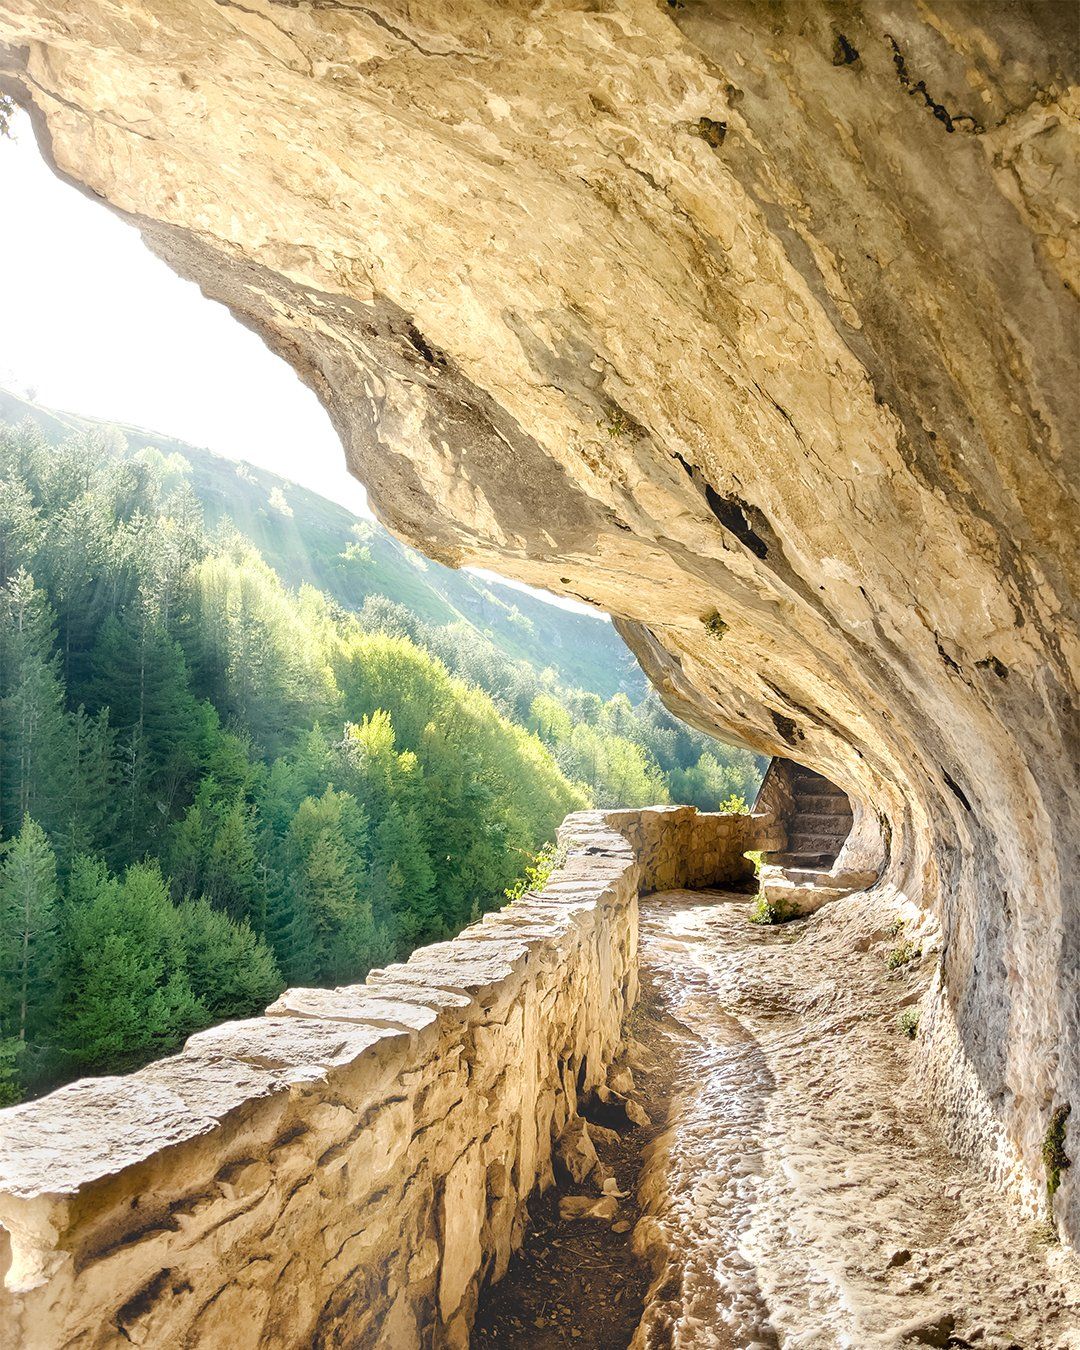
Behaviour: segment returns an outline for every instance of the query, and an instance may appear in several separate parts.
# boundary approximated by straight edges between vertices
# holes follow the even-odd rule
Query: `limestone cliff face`
[[[934,1007],[924,1019],[928,1092],[965,1145],[1031,1205],[1043,1194],[1039,1146],[1054,1107],[1074,1103],[1067,1150],[1080,1157],[1080,908],[1070,891],[1078,859],[1075,498],[1078,67],[1072,4],[939,0],[765,5],[744,0],[489,0],[148,0],[6,0],[0,12],[0,72],[25,104],[59,170],[140,222],[150,246],[262,333],[320,393],[382,519],[441,561],[481,564],[608,607],[671,707],[690,721],[817,767],[860,801],[857,848],[927,912],[942,955]],[[1074,1167],[1054,1199],[1059,1221],[1080,1234],[1080,1167]]]

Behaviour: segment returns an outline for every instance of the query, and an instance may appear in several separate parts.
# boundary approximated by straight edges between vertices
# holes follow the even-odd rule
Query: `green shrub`
[[[525,866],[525,875],[504,891],[509,902],[517,901],[527,892],[538,892],[542,890],[553,872],[557,870],[565,861],[567,854],[566,846],[557,842],[552,842],[545,845],[533,858],[531,863]]]
[[[901,1031],[910,1039],[916,1038],[921,1016],[920,1010],[915,1007],[910,1007],[903,1010],[899,1015],[897,1020]]]
[[[722,619],[718,612],[714,610],[710,615],[706,616],[703,620],[704,627],[709,634],[719,642],[729,630],[729,625]]]
[[[750,912],[749,921],[753,924],[763,926],[777,925],[788,922],[800,916],[796,908],[788,901],[784,899],[769,901],[764,894],[760,894]]]
[[[1060,1186],[1062,1170],[1071,1166],[1071,1161],[1064,1150],[1066,1123],[1071,1113],[1071,1104],[1061,1104],[1052,1114],[1042,1145],[1042,1159],[1046,1174],[1047,1195],[1052,1198]]]
[[[621,407],[614,406],[606,418],[598,420],[597,427],[606,433],[609,439],[623,438],[630,435],[633,431],[633,422]]]
[[[889,951],[886,957],[886,965],[891,970],[898,969],[919,958],[922,950],[914,943],[909,940],[904,940]]]

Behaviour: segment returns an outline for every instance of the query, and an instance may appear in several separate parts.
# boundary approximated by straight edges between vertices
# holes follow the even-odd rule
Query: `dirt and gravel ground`
[[[885,915],[869,923],[854,896],[805,920],[768,929],[747,924],[748,897],[717,892],[671,892],[642,900],[642,999],[631,1029],[643,1052],[635,1081],[653,1123],[598,1146],[625,1197],[614,1220],[560,1219],[554,1194],[538,1206],[527,1246],[483,1304],[474,1344],[487,1350],[548,1350],[572,1344],[603,1350],[627,1348],[646,1309],[636,1345],[695,1350],[878,1350],[923,1345],[990,1350],[1080,1350],[1080,1275],[1075,1258],[1055,1243],[1045,1223],[1019,1218],[1013,1205],[940,1143],[912,1075],[915,1045],[898,1020],[924,989],[931,963],[916,959],[891,970],[886,958],[904,941]]]

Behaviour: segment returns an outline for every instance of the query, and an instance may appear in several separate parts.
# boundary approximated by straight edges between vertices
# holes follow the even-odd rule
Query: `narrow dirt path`
[[[805,920],[769,929],[748,924],[748,897],[717,892],[671,892],[641,901],[643,999],[631,1026],[637,1059],[636,1083],[654,1124],[607,1138],[598,1148],[626,1192],[614,1224],[636,1223],[635,1236],[596,1219],[559,1219],[556,1196],[549,1197],[523,1252],[483,1304],[474,1345],[502,1350],[542,1350],[570,1344],[621,1350],[634,1339],[635,1348],[682,1350],[889,1350],[922,1345],[1001,1350],[1080,1350],[1080,1273],[1074,1258],[1054,1243],[1044,1224],[1019,1219],[1013,1206],[939,1144],[912,1077],[915,1046],[898,1021],[929,979],[929,962],[890,969],[885,959],[903,937],[868,919],[864,897],[850,897]]]

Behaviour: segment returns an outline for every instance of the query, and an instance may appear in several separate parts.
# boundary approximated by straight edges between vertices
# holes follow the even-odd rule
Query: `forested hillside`
[[[568,811],[586,802],[540,742],[407,638],[369,632],[314,587],[289,590],[244,539],[227,533],[208,536],[189,484],[171,481],[156,452],[126,458],[79,436],[57,448],[28,426],[0,430],[0,1068],[8,1100],[75,1073],[122,1069],[172,1046],[209,1021],[257,1011],[287,983],[335,983],[361,978],[368,967],[452,932],[503,897]]]
[[[638,805],[677,798],[712,809],[724,798],[752,797],[761,774],[755,756],[718,745],[674,722],[652,695],[635,706],[623,692],[606,700],[510,656],[471,624],[438,622],[372,590],[353,614],[317,587],[288,585],[220,510],[209,528],[188,457],[91,428],[58,443],[29,421],[0,429],[0,1097],[11,1101],[79,1073],[123,1070],[171,1048],[210,1021],[257,1012],[286,985],[358,981],[368,969],[451,933],[522,886],[566,813],[583,805]]]
[[[486,637],[501,655],[525,662],[536,670],[551,668],[559,682],[609,697],[621,690],[637,702],[649,687],[639,667],[609,622],[599,615],[574,613],[515,589],[436,564],[394,538],[374,520],[362,520],[342,506],[264,470],[226,458],[151,431],[108,424],[39,406],[0,388],[0,423],[15,425],[30,417],[53,444],[77,432],[96,432],[136,450],[155,449],[164,457],[164,465],[185,476],[201,506],[208,531],[226,521],[253,543],[265,560],[289,586],[315,585],[348,609],[359,609],[370,595],[388,598],[431,626],[459,625],[473,635]]]
[[[539,733],[571,780],[585,783],[597,806],[635,805],[676,800],[710,810],[731,797],[754,798],[766,760],[692,731],[667,713],[611,624],[598,616],[569,612],[530,595],[428,562],[373,521],[361,520],[342,507],[273,474],[152,432],[114,426],[39,406],[0,389],[0,422],[15,425],[29,418],[53,444],[78,431],[119,455],[133,455],[153,465],[166,488],[186,482],[201,507],[206,530],[244,535],[290,587],[313,584],[359,616],[366,629],[409,636],[466,681],[485,690],[508,718]]]

